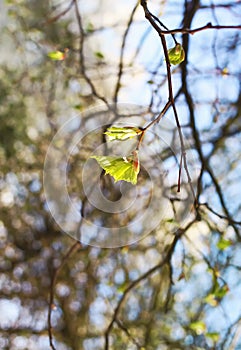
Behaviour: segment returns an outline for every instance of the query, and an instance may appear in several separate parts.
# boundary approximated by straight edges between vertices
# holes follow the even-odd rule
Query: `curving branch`
[[[53,340],[52,321],[52,312],[54,308],[54,287],[55,289],[56,282],[58,275],[63,267],[66,263],[71,255],[79,248],[81,247],[81,243],[77,241],[71,246],[63,258],[61,263],[59,267],[55,270],[52,276],[50,290],[49,304],[48,311],[48,331],[50,347],[53,349],[51,350],[57,350],[54,344]]]
[[[169,58],[167,46],[165,37],[162,33],[162,31],[157,23],[163,26],[161,22],[157,21],[157,18],[148,9],[146,0],[141,0],[141,5],[143,8],[145,16],[152,26],[157,32],[160,37],[164,53],[166,64],[167,77],[168,81],[169,99],[166,105],[163,110],[157,118],[146,127],[149,127],[155,123],[156,123],[163,117],[169,106],[172,106],[173,111],[179,136],[181,147],[181,153],[180,170],[178,178],[178,192],[180,192],[181,172],[182,160],[187,177],[191,192],[193,196],[195,208],[197,208],[197,204],[196,197],[187,163],[186,154],[183,135],[181,127],[179,120],[174,98],[173,93],[172,81],[171,70],[171,66]],[[176,40],[173,41],[177,44]]]
[[[143,281],[155,272],[160,269],[165,265],[170,263],[173,254],[178,241],[179,241],[185,231],[180,229],[179,230],[176,234],[170,247],[165,257],[156,265],[150,269],[145,273],[135,280],[126,288],[121,297],[114,311],[112,319],[107,328],[105,334],[105,350],[109,350],[109,336],[115,322],[117,322],[119,313],[121,308],[130,292],[140,283]]]
[[[88,75],[86,71],[85,59],[84,54],[84,46],[85,34],[82,23],[82,18],[79,9],[77,0],[74,0],[75,10],[76,17],[79,29],[80,36],[79,43],[79,50],[80,70],[82,75],[89,86],[93,95],[94,96],[98,99],[105,103],[106,106],[110,106],[106,98],[98,93],[94,84]]]
[[[190,120],[190,124],[194,141],[195,143],[195,148],[198,153],[200,161],[202,165],[202,174],[206,170],[209,174],[215,187],[217,193],[221,204],[225,214],[229,222],[233,222],[223,195],[222,190],[209,163],[208,159],[204,156],[201,142],[199,134],[196,123],[194,112],[194,105],[191,94],[190,94],[187,82],[188,71],[187,70],[187,61],[184,61],[181,67],[182,69],[181,73],[182,75],[182,84],[181,88],[179,92],[183,94],[185,98],[188,107]],[[184,25],[190,26],[194,17],[199,4],[199,0],[195,0],[192,5],[194,9],[189,9],[187,8],[184,14]],[[189,36],[183,36],[183,41],[182,45],[187,55],[188,54],[189,48]],[[234,225],[234,229],[238,238],[239,235],[239,231]]]
[[[62,12],[57,15],[53,17],[51,17],[48,19],[47,19],[46,23],[49,24],[57,21],[58,20],[70,11],[73,6],[75,1],[73,0],[72,0],[66,8],[66,9],[62,11]]]
[[[131,13],[126,29],[123,36],[121,48],[120,56],[118,73],[116,85],[114,93],[114,98],[113,96],[114,103],[117,103],[118,98],[118,94],[121,86],[121,80],[123,72],[123,64],[124,52],[126,44],[126,40],[132,24],[135,13],[139,5],[139,0],[138,0]]]

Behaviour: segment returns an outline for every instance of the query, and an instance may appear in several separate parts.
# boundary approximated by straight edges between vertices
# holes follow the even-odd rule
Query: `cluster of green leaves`
[[[135,185],[137,182],[137,178],[140,168],[138,155],[138,151],[136,149],[132,154],[126,157],[104,156],[92,156],[99,164],[105,171],[105,174],[109,174],[113,177],[116,182],[121,180],[129,182]],[[109,141],[119,140],[120,141],[124,141],[132,138],[143,133],[143,130],[136,127],[123,127],[113,126],[109,127],[105,133],[108,137]],[[170,63],[174,65],[180,64],[185,58],[185,52],[182,46],[178,42],[174,47],[168,50],[168,55]],[[100,53],[96,51],[96,55],[99,59],[103,59],[105,57]],[[53,59],[57,59],[52,57],[51,57]]]
[[[213,307],[217,306],[226,295],[228,293],[229,289],[228,285],[226,284],[225,284],[222,286],[220,286],[216,281],[215,286],[215,287],[213,291],[205,297],[204,301],[208,304]]]
[[[140,165],[139,161],[138,150],[134,150],[131,154],[126,157],[106,156],[95,156],[90,157],[95,159],[101,167],[105,170],[105,174],[109,174],[113,177],[115,181],[124,181],[132,183],[135,186],[137,182],[137,177],[139,173],[140,169]],[[142,133],[143,131],[136,127],[121,127],[113,126],[109,127],[105,133],[108,137],[109,141],[119,140],[120,141],[124,141],[132,138]]]

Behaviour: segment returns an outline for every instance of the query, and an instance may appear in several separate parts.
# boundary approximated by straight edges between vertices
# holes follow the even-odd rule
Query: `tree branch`
[[[114,311],[114,313],[111,321],[105,333],[105,350],[109,350],[109,335],[114,324],[117,320],[119,313],[120,310],[124,302],[131,290],[141,282],[143,281],[152,274],[159,269],[160,269],[166,264],[169,262],[175,249],[177,243],[181,237],[184,231],[183,230],[179,230],[177,234],[176,234],[172,243],[165,257],[156,265],[150,269],[145,273],[131,283],[126,289],[123,293]]]
[[[63,258],[61,263],[59,267],[54,271],[51,282],[50,293],[49,301],[48,316],[48,328],[49,342],[50,346],[53,350],[57,350],[56,349],[53,342],[52,321],[51,320],[52,313],[54,306],[54,290],[57,278],[60,271],[63,267],[67,261],[70,256],[74,253],[77,248],[81,247],[81,246],[80,242],[77,241],[72,245]]]
[[[241,25],[214,25],[210,22],[205,25],[194,29],[186,28],[175,29],[169,30],[163,30],[159,29],[160,33],[160,34],[164,35],[177,34],[192,34],[192,35],[198,32],[199,32],[211,29],[222,30],[220,29],[241,30]]]

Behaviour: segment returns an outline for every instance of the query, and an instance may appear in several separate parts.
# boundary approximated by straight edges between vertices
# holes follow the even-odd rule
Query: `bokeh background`
[[[143,114],[143,125],[160,112],[168,100],[167,72],[160,39],[145,18],[142,7],[132,0],[112,1],[108,0],[74,1],[0,0],[0,7],[0,208],[0,348],[12,350],[43,350],[48,349],[71,350],[127,349],[131,350],[206,349],[241,350],[241,253],[240,246],[241,198],[241,28],[204,30],[191,35],[176,34],[176,38],[184,47],[187,59],[180,65],[171,67],[175,101],[187,146],[187,153],[198,202],[197,212],[192,211],[179,231],[173,230],[178,224],[174,218],[162,222],[147,236],[134,244],[112,249],[78,244],[55,223],[48,209],[42,181],[45,156],[50,143],[59,128],[74,116],[84,120],[88,109],[116,102],[143,106],[150,114]],[[241,26],[241,1],[195,0],[148,0],[148,7],[170,29],[186,27],[196,28],[207,24]],[[99,214],[89,205],[82,188],[81,171],[94,141],[92,136],[79,151],[73,154],[69,163],[69,190],[90,220],[99,219]],[[157,152],[174,178],[178,179],[178,168],[172,169],[174,157],[169,148],[163,146]],[[118,199],[119,188],[110,178],[104,177],[103,192],[113,202]],[[60,61],[51,60],[47,53],[66,49],[66,58]],[[160,122],[154,129],[156,146],[158,150],[158,132],[164,128]],[[170,198],[174,213],[179,204],[178,198]],[[171,108],[164,117],[175,125]],[[174,47],[172,36],[166,36],[168,48]],[[144,170],[140,175],[143,182],[146,177]],[[94,136],[98,143],[102,133]]]

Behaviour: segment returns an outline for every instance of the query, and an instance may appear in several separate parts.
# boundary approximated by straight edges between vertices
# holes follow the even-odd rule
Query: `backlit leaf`
[[[204,334],[207,335],[205,336],[211,339],[215,342],[218,342],[220,336],[219,333],[215,332],[211,332]]]
[[[214,292],[216,298],[220,300],[228,293],[229,289],[228,285],[226,283],[224,286],[217,288],[216,289]]]
[[[177,43],[176,46],[168,50],[168,55],[170,63],[174,65],[180,64],[185,58],[185,52],[181,44]]]
[[[212,294],[207,295],[204,300],[206,303],[213,307],[217,306],[218,302],[216,297],[215,294],[211,293]]]
[[[194,331],[199,335],[204,333],[206,330],[206,326],[204,322],[202,321],[195,321],[197,322],[192,322],[189,327]]]
[[[52,60],[54,60],[59,61],[64,60],[66,56],[66,52],[57,51],[54,51],[50,52],[46,55]]]
[[[102,156],[93,156],[90,158],[94,158],[105,171],[105,174],[109,174],[114,178],[115,182],[121,180],[129,182],[131,182],[134,186],[137,182],[137,178],[140,168],[138,156],[138,152],[134,151],[131,155],[126,158],[126,157]]]
[[[221,238],[217,244],[218,245],[216,245],[218,249],[223,250],[224,250],[232,245],[232,241],[230,240],[226,240],[228,239]]]
[[[226,67],[222,70],[221,74],[224,76],[225,76],[229,75],[229,71],[227,67]]]
[[[113,127],[109,127],[105,133],[108,137],[110,141],[117,140],[125,140],[130,139],[136,136],[142,132],[139,128],[135,127],[123,127],[111,126]]]

